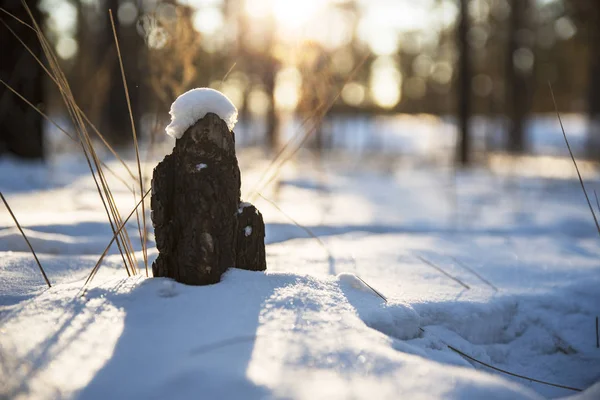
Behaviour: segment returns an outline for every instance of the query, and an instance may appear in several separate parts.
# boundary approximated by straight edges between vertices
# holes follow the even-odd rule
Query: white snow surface
[[[166,127],[166,133],[175,139],[179,139],[187,129],[201,119],[208,113],[213,113],[217,115],[226,122],[229,130],[232,131],[237,121],[238,113],[237,109],[230,99],[220,92],[210,88],[196,88],[188,91],[178,97],[172,104],[170,110],[171,120],[170,124]]]
[[[598,399],[600,377],[600,352],[595,346],[595,318],[600,312],[600,244],[577,181],[542,180],[519,176],[504,177],[477,170],[452,176],[434,169],[370,170],[366,162],[356,161],[359,171],[346,164],[328,163],[317,172],[303,166],[284,170],[285,185],[279,187],[277,205],[320,237],[326,249],[269,204],[258,199],[256,204],[266,220],[268,272],[253,272],[231,269],[216,286],[190,287],[163,278],[127,277],[118,250],[113,247],[83,298],[79,290],[112,235],[85,164],[58,160],[45,167],[0,161],[0,188],[29,236],[54,287],[47,290],[33,259],[7,212],[0,211],[0,398],[131,399],[241,398],[246,399],[534,399],[571,397],[575,400]],[[461,357],[448,345],[490,365],[527,376],[584,390],[580,393],[502,374]],[[107,175],[123,215],[135,204],[129,189]],[[143,271],[137,226],[133,223],[127,226]],[[263,169],[243,170],[246,184],[251,187]],[[423,262],[424,258],[467,285],[469,290]],[[158,254],[150,240],[149,262]],[[108,166],[126,176],[117,162]],[[25,176],[29,179],[8,181],[8,176]],[[369,286],[388,298],[384,302]]]

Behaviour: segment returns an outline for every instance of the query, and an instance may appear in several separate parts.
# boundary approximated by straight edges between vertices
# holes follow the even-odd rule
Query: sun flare
[[[274,17],[278,27],[284,30],[292,30],[297,29],[303,26],[314,17],[327,2],[316,0],[290,1],[288,0],[246,0],[245,7],[246,12],[252,19],[262,19],[268,17]]]

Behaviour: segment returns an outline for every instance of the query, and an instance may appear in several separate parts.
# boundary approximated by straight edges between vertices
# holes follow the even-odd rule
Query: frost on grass
[[[213,113],[217,115],[226,122],[229,130],[232,131],[237,121],[238,111],[232,102],[223,94],[216,90],[208,88],[195,88],[179,96],[173,103],[170,110],[171,122],[166,128],[166,133],[175,139],[179,139],[187,129],[201,119],[208,113]]]

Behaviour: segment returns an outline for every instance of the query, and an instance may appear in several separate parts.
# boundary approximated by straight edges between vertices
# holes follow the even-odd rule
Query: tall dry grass
[[[137,260],[133,246],[125,224],[141,204],[142,210],[144,227],[138,226],[139,232],[145,232],[141,236],[143,256],[147,274],[147,266],[146,233],[144,202],[148,193],[144,189],[139,156],[139,150],[124,71],[122,67],[122,59],[119,51],[124,90],[127,98],[132,126],[132,133],[136,154],[138,174],[134,175],[127,164],[111,146],[78,105],[74,97],[71,87],[49,42],[26,2],[21,0],[23,6],[30,18],[30,23],[25,22],[4,9],[0,9],[5,14],[23,24],[35,32],[39,41],[45,61],[44,63],[4,21],[0,20],[24,47],[41,67],[58,89],[75,131],[74,135],[69,133],[32,104],[6,82],[0,82],[33,108],[72,140],[77,142],[84,156],[113,233],[113,237],[108,248],[116,241],[128,277],[139,273]],[[90,133],[90,127],[92,132],[125,168],[131,178],[135,179],[139,185],[141,199],[125,220],[122,218],[106,176],[105,170],[114,175],[129,188],[127,181],[108,168],[98,155],[98,151]],[[102,254],[92,272],[86,284],[93,279],[105,254]],[[118,49],[118,39],[113,29],[115,41]]]

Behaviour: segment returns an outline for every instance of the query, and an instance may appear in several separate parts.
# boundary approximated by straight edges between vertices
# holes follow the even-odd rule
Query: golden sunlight
[[[272,16],[275,20],[279,28],[283,30],[294,30],[301,27],[315,16],[318,12],[327,2],[316,0],[291,1],[285,0],[246,0],[245,5],[245,12],[252,18],[257,19],[261,19]]]

